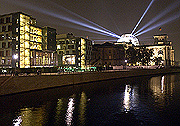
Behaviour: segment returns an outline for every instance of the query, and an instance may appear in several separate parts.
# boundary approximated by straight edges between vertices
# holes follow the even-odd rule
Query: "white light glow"
[[[161,90],[163,94],[164,91],[164,76],[162,76],[161,81]]]
[[[73,114],[74,106],[74,98],[70,98],[69,100],[68,107],[66,115],[66,122],[68,126],[72,125]]]
[[[130,109],[130,93],[131,89],[130,85],[126,85],[124,99],[124,107],[126,111],[129,111]]]
[[[16,54],[14,55],[13,56],[14,59],[18,59],[18,55]]]
[[[19,118],[13,120],[13,126],[21,126],[21,122],[22,122],[21,116],[17,117]]]
[[[67,65],[71,64],[75,64],[75,57],[77,56],[73,55],[67,55],[63,56],[63,64],[69,64]]]
[[[132,44],[136,46],[139,45],[139,41],[138,40],[134,35],[130,34],[124,34],[120,37],[121,38],[117,40],[117,44],[118,42],[121,43],[126,42],[127,43],[131,42]]]

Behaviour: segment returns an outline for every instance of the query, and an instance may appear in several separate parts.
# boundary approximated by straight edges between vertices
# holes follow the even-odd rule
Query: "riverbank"
[[[70,74],[50,75],[44,75],[24,76],[1,76],[0,79],[0,96],[5,95],[15,94],[18,93],[44,89],[57,87],[73,85],[85,83],[90,82],[100,81],[114,79],[131,77],[144,76],[152,75],[156,75],[172,73],[180,73],[180,69],[171,68],[165,69],[137,69],[126,71],[113,71],[93,72],[83,72]]]

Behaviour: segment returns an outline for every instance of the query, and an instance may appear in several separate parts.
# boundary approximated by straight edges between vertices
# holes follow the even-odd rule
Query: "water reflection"
[[[131,110],[133,110],[133,111],[138,107],[139,101],[139,96],[138,87],[135,85],[130,86],[132,85],[125,85],[124,98],[123,103],[124,111],[127,112]]]
[[[25,94],[13,95],[15,96],[0,97],[0,105],[1,109],[0,114],[1,119],[0,121],[0,125],[7,124],[9,122],[15,126],[32,126],[53,125],[58,126],[67,125],[69,126],[76,125],[80,126],[85,125],[108,125],[115,124],[119,125],[123,124],[127,124],[127,122],[131,122],[132,125],[135,122],[140,122],[145,125],[147,124],[151,125],[155,125],[160,123],[162,119],[165,119],[161,122],[168,120],[174,120],[175,115],[179,115],[179,101],[180,88],[179,84],[180,78],[180,74],[177,75],[168,75],[153,77],[144,77],[115,80],[113,81],[99,82],[90,84],[68,87],[61,88],[42,91],[37,92],[32,92]],[[171,116],[165,118],[166,113]]]
[[[175,81],[174,75],[169,76],[167,75],[163,76],[153,77],[150,79],[150,84],[149,82],[151,93],[152,91],[152,96],[156,104],[155,103],[156,107],[164,108],[163,107],[167,106],[170,102],[170,100],[173,94],[174,85],[174,81]]]
[[[40,126],[44,125],[46,122],[45,116],[46,114],[45,110],[45,106],[43,106],[39,108],[26,108],[20,109],[20,112],[18,113],[18,117],[17,119],[13,119],[13,125],[16,126],[20,125],[25,126],[37,125]]]
[[[63,106],[63,98],[59,99],[58,98],[56,109],[55,121],[55,125],[60,125],[64,119],[63,118],[63,109],[64,111]]]
[[[124,105],[125,111],[129,111],[130,109],[130,98],[131,86],[130,85],[126,85],[125,87],[124,98]]]
[[[164,76],[162,76],[161,81],[161,91],[163,94],[164,90]]]
[[[16,126],[20,126],[22,121],[21,116],[18,116],[16,120],[15,118],[13,121],[13,125]]]
[[[68,109],[67,108],[66,119],[66,123],[68,126],[72,125],[73,116],[73,112],[75,108],[74,105],[75,104],[74,101],[75,101],[74,98],[69,98]]]
[[[84,91],[83,93],[82,91],[81,95],[79,107],[79,119],[80,125],[84,125],[85,124],[86,116],[85,111],[86,113],[87,101],[87,97]]]

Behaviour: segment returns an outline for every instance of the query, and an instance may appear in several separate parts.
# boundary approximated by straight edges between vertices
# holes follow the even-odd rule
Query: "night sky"
[[[0,14],[1,15],[20,11],[28,14],[37,19],[37,26],[48,26],[56,28],[58,34],[72,33],[76,36],[88,37],[96,43],[102,43],[109,40],[115,40],[118,38],[110,37],[101,34],[99,30],[94,33],[93,34],[94,30],[88,28],[90,25],[96,27],[100,26],[116,34],[116,35],[120,35],[124,33],[131,33],[134,28],[141,17],[152,0],[0,0],[1,3]],[[152,44],[153,42],[152,36],[155,34],[168,34],[169,38],[173,43],[175,51],[176,60],[180,60],[180,12],[180,0],[154,0],[154,1],[145,15],[135,32],[145,25],[150,21],[159,15],[164,15],[146,28],[150,28],[153,26],[157,26],[146,33],[142,34],[137,37],[141,44]],[[82,22],[84,24],[88,24],[88,26],[81,26]],[[159,31],[159,27],[161,27],[162,31]],[[164,24],[161,22],[166,22]],[[98,25],[94,25],[94,23]]]

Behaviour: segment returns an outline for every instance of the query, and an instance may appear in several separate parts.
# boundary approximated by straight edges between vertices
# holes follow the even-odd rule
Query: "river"
[[[180,74],[171,74],[167,75],[139,77],[119,79],[97,82],[83,84],[79,85],[62,87],[58,88],[42,90],[0,97],[0,125],[3,126],[72,126],[106,126],[133,125],[137,125],[141,126],[148,125],[173,125],[180,124],[180,78]]]

